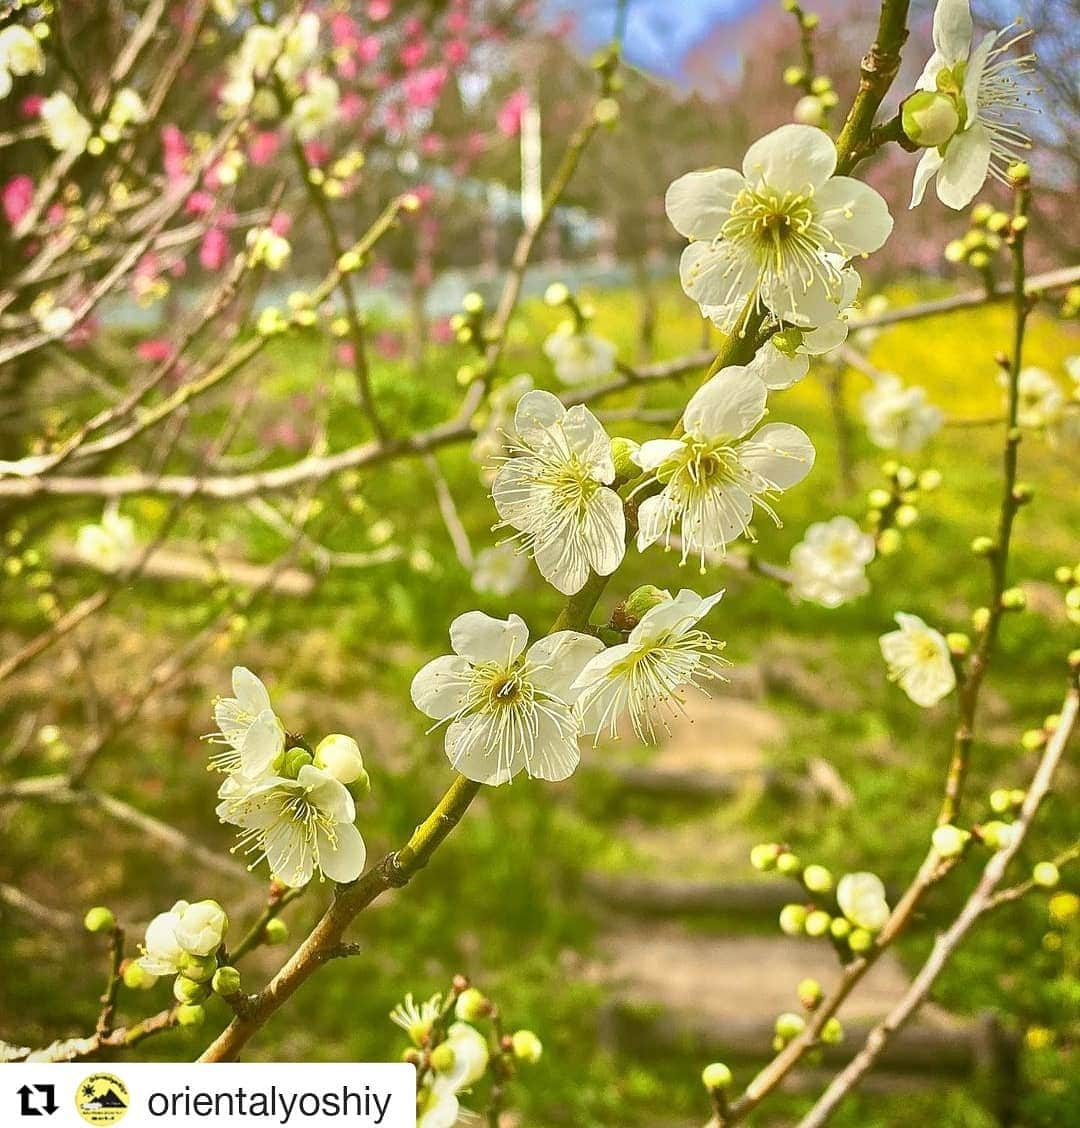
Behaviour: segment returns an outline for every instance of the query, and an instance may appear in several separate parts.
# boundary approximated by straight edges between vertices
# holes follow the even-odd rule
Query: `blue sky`
[[[762,4],[766,0],[630,0],[628,22],[624,50],[629,61],[650,70],[671,77],[678,76],[680,62],[688,49],[701,39],[708,30],[727,19],[735,19]],[[575,16],[578,29],[577,40],[588,49],[610,41],[615,25],[617,0],[545,0],[545,8],[553,17],[569,12]]]

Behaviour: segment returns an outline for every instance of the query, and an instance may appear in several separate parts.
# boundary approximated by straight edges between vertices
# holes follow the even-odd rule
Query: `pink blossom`
[[[46,213],[47,222],[52,226],[59,226],[64,222],[66,215],[66,209],[64,205],[60,203],[54,203],[48,209]]]
[[[160,363],[169,357],[172,352],[172,345],[168,340],[161,338],[152,338],[141,341],[135,348],[138,358],[151,363]]]
[[[399,58],[403,66],[407,69],[413,69],[421,63],[427,55],[428,47],[427,42],[422,39],[404,45],[399,54]]]
[[[447,16],[445,22],[446,30],[451,34],[456,35],[460,35],[467,31],[469,24],[469,16],[466,10],[457,9],[450,12]]]
[[[470,48],[468,43],[459,39],[453,39],[446,43],[443,49],[443,56],[450,65],[455,66],[460,66],[469,58]]]
[[[169,269],[170,275],[176,278],[181,278],[187,275],[188,264],[184,258],[177,258],[170,264]]]
[[[199,259],[201,266],[208,271],[215,272],[221,269],[229,253],[229,242],[227,234],[219,227],[211,227],[204,235],[200,246]]]
[[[346,54],[339,57],[336,62],[336,70],[339,77],[347,81],[355,80],[359,73],[359,65],[354,55],[350,54]]]
[[[440,318],[432,323],[430,327],[430,335],[432,340],[438,344],[449,344],[454,340],[455,335],[448,318]]]
[[[429,133],[423,136],[420,141],[420,149],[423,155],[433,157],[440,155],[443,151],[444,147],[444,142],[442,137],[437,134]]]
[[[403,88],[407,102],[413,109],[430,108],[437,102],[448,77],[447,69],[443,64],[419,70],[407,76],[403,82]]]
[[[248,154],[252,163],[259,167],[267,165],[276,155],[280,147],[280,137],[278,133],[273,131],[260,131],[253,135],[248,146]]]
[[[381,42],[378,37],[371,35],[367,35],[362,37],[356,41],[355,46],[356,55],[362,63],[372,63],[378,56],[381,49]]]
[[[488,140],[485,134],[477,132],[473,132],[466,137],[465,149],[467,156],[472,157],[478,156],[488,148]]]
[[[190,193],[185,204],[185,209],[189,214],[198,215],[208,214],[214,208],[214,197],[210,192],[203,190],[197,190]]]
[[[162,129],[161,136],[163,151],[163,165],[166,175],[171,178],[178,178],[184,175],[190,150],[183,132],[175,124],[166,124]]]
[[[269,222],[269,227],[274,234],[284,237],[288,235],[292,225],[292,219],[290,215],[283,211],[276,211],[271,218]]]
[[[338,13],[333,16],[330,21],[331,36],[335,45],[341,47],[351,47],[360,35],[356,24],[348,14]]]
[[[16,225],[29,210],[33,200],[34,192],[34,185],[32,179],[24,174],[15,176],[6,183],[2,190],[2,207],[9,224]]]
[[[376,335],[374,342],[375,348],[378,353],[387,359],[396,359],[402,355],[404,347],[400,335],[390,330],[384,330]]]
[[[496,114],[496,124],[500,132],[509,138],[518,135],[521,128],[522,117],[529,103],[528,93],[522,88],[509,95]]]
[[[392,10],[392,4],[391,0],[369,0],[367,11],[368,18],[374,22],[379,22],[388,18]]]
[[[39,117],[41,108],[45,98],[39,94],[30,94],[23,98],[20,104],[20,112],[25,118],[32,119]]]
[[[303,149],[305,157],[310,165],[320,166],[325,164],[331,154],[331,150],[328,145],[320,141],[314,140],[304,144]]]
[[[424,34],[424,24],[422,20],[415,16],[411,16],[403,23],[403,32],[406,38],[415,38]]]
[[[338,105],[338,114],[340,119],[344,121],[353,121],[361,115],[366,107],[365,101],[359,94],[350,91],[343,96]]]
[[[356,353],[353,343],[345,341],[338,344],[335,350],[335,358],[337,363],[345,367],[352,367],[355,362]]]

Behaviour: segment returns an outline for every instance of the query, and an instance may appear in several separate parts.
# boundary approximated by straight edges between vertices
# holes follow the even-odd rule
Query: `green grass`
[[[352,932],[364,953],[326,968],[257,1037],[250,1054],[264,1060],[393,1058],[403,1047],[385,1016],[404,992],[432,993],[459,970],[474,976],[499,1002],[509,1024],[538,1031],[546,1056],[513,1090],[530,1126],[642,1125],[706,1117],[697,1059],[616,1055],[599,1039],[596,1016],[604,993],[580,973],[601,920],[579,892],[585,865],[633,866],[634,852],[613,835],[627,810],[662,825],[688,816],[685,805],[624,801],[599,775],[585,772],[558,788],[523,782],[485,795],[415,883],[366,914]],[[373,856],[403,840],[450,778],[438,734],[429,735],[408,702],[408,680],[424,660],[445,650],[449,620],[474,606],[499,616],[516,609],[541,632],[559,609],[558,595],[537,583],[506,600],[477,597],[448,546],[424,466],[408,460],[326,487],[314,530],[332,549],[375,548],[379,523],[389,521],[408,556],[431,554],[430,571],[393,564],[329,575],[313,599],[266,601],[250,614],[246,632],[212,649],[185,684],[109,745],[92,781],[224,851],[229,837],[212,819],[214,780],[202,771],[210,698],[228,687],[228,667],[242,661],[268,679],[289,725],[313,735],[349,724],[366,748],[374,792],[359,805],[359,821]],[[720,567],[704,577],[657,550],[629,556],[601,610],[641,582],[729,591],[709,624],[736,662],[754,662],[767,643],[813,666],[825,707],[777,689],[767,703],[787,720],[792,740],[773,752],[777,765],[799,772],[813,756],[829,760],[855,796],[848,810],[762,797],[746,814],[748,839],[781,839],[834,869],[871,868],[895,885],[909,877],[925,848],[949,751],[950,709],[923,713],[884,680],[876,641],[897,609],[918,613],[944,630],[962,630],[987,591],[986,568],[967,549],[973,536],[992,531],[1000,478],[1000,432],[983,428],[945,430],[910,466],[940,469],[944,485],[926,498],[900,553],[872,564],[872,595],[834,612],[793,604],[776,586]],[[1077,997],[1075,930],[1062,952],[1045,951],[1046,900],[1036,897],[1009,909],[970,938],[935,995],[961,1014],[992,1008],[1058,1032],[1053,1045],[1027,1054],[1023,1124],[1079,1124],[1075,1043]],[[44,901],[78,910],[102,901],[141,921],[183,896],[238,897],[221,879],[167,858],[90,812],[27,805],[4,812],[5,875]],[[1021,784],[1033,764],[1017,739],[1060,701],[1062,657],[1077,642],[1059,613],[1009,617],[991,676],[969,791],[969,818],[985,817],[988,788]],[[5,914],[0,930],[6,970],[0,986],[4,1036],[31,1043],[92,1028],[105,959],[90,939],[62,937]],[[1001,408],[993,354],[1009,343],[1009,311],[996,307],[889,329],[870,349],[873,362],[924,386],[950,416],[984,416]],[[770,403],[772,415],[804,426],[820,450],[815,473],[779,502],[784,528],[758,525],[760,557],[782,563],[808,523],[842,512],[861,518],[882,457],[855,426],[858,492],[846,497],[838,483],[835,444],[822,384],[814,375]],[[1022,477],[1036,486],[1036,501],[1019,516],[1013,580],[1048,583],[1056,565],[1077,558],[1080,458],[1033,437],[1022,445]],[[144,584],[119,596],[102,631],[113,663],[99,674],[113,690],[137,684],[147,667],[214,613],[204,588]],[[259,363],[255,422],[272,422],[290,397],[327,388],[332,448],[364,437],[349,377],[334,368],[325,343],[300,335],[276,342]],[[375,387],[388,417],[402,430],[431,425],[452,411],[459,393],[453,378],[464,352],[434,349],[419,379],[400,362],[375,361]],[[835,1121],[864,1128],[936,1123],[977,1128],[992,1123],[972,1096],[859,1097]],[[256,559],[273,560],[283,543],[241,507],[212,506],[180,523],[182,538],[214,537]],[[48,697],[40,722],[56,722],[75,745],[82,723],[77,680],[59,678],[56,655],[39,663],[50,684],[20,683],[12,718]],[[493,543],[493,510],[465,448],[439,455],[475,547]],[[554,386],[539,345],[556,315],[532,303],[512,329],[502,372],[531,371],[542,386]],[[701,329],[688,302],[673,287],[662,292],[657,356],[698,347]],[[1067,796],[1076,771],[1068,767],[1024,864],[1077,837],[1080,815]],[[903,956],[916,962],[973,878],[970,864],[935,893]],[[632,357],[637,308],[633,294],[595,294],[596,327]],[[1040,314],[1033,320],[1026,361],[1056,370],[1078,344],[1070,329]],[[144,1044],[146,1056],[191,1058],[206,1036],[173,1034]],[[287,915],[295,937],[313,922],[327,891],[314,887]],[[3,592],[9,625],[28,633],[34,625],[11,580]],[[694,385],[650,389],[646,407],[676,406]],[[161,500],[143,499],[125,506],[145,527],[165,513]],[[163,1005],[169,988],[123,1001],[128,1016]],[[785,1097],[753,1121],[764,1126],[794,1114],[800,1099]],[[249,983],[274,970],[280,948],[252,960]],[[72,527],[92,509],[73,503],[57,511],[57,527]],[[16,774],[56,769],[33,747]],[[845,383],[853,415],[864,378],[849,371]],[[224,397],[201,425],[209,435],[229,410]],[[656,430],[620,423],[612,429],[640,438]],[[896,289],[895,302],[914,300],[916,290]],[[268,466],[296,456],[273,451]],[[606,407],[633,406],[629,393]]]

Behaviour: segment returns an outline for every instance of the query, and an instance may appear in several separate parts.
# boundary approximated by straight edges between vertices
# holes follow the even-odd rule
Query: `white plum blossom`
[[[146,107],[139,93],[130,87],[125,87],[118,90],[109,109],[108,122],[118,129],[122,129],[130,124],[138,124],[146,121],[147,113]]]
[[[75,546],[77,555],[84,561],[106,572],[115,572],[133,560],[136,546],[134,521],[114,508],[106,508],[99,523],[83,525],[77,532]]]
[[[437,1020],[442,1015],[442,995],[438,993],[417,1004],[411,991],[401,1003],[397,1004],[389,1015],[390,1020],[407,1034],[414,1044],[418,1046],[424,1043]]]
[[[625,552],[625,521],[622,501],[610,485],[616,477],[610,439],[595,416],[581,404],[567,409],[555,395],[536,389],[522,397],[515,410],[513,454],[500,468],[492,485],[492,499],[503,524],[518,530],[518,541],[534,558],[543,577],[564,595],[574,594],[584,586],[591,571],[606,577],[617,568]]]
[[[318,15],[311,10],[302,14],[291,29],[285,34],[280,57],[276,61],[275,70],[279,77],[286,81],[297,78],[314,58],[317,51],[320,31],[320,23]]]
[[[211,767],[227,772],[239,772],[251,779],[256,779],[270,772],[283,752],[285,745],[285,728],[273,710],[268,692],[259,678],[245,667],[235,666],[232,672],[233,697],[217,699],[214,704],[214,718],[221,733],[209,739],[223,746],[223,750],[210,757]]]
[[[518,403],[525,394],[534,389],[534,379],[527,373],[519,373],[507,382],[496,387],[489,393],[487,401],[487,417],[479,428],[470,452],[472,459],[483,468],[493,465],[498,458],[506,453],[507,433],[512,428],[514,412]]]
[[[656,743],[654,717],[663,710],[673,716],[683,710],[683,699],[678,690],[720,677],[719,669],[728,664],[718,653],[724,646],[696,625],[722,599],[723,591],[704,598],[685,588],[675,596],[649,608],[630,632],[627,642],[608,647],[590,660],[572,685],[580,694],[577,704],[586,732],[617,737],[619,717],[628,713],[635,734],[642,743]]]
[[[988,175],[1005,182],[1007,168],[1031,147],[1029,138],[1017,125],[1016,114],[1031,111],[1034,90],[1027,77],[1033,69],[1034,55],[1008,56],[1009,50],[1029,33],[1021,32],[1004,43],[998,42],[1013,29],[988,32],[975,46],[969,0],[938,0],[933,23],[934,51],[918,82],[918,89],[946,94],[955,101],[959,124],[957,132],[942,144],[925,150],[915,173],[911,206],[918,206],[931,179],[936,178],[937,195],[942,203],[956,210],[966,207],[982,187]]]
[[[884,885],[877,875],[867,872],[845,874],[838,883],[836,892],[837,902],[846,919],[852,924],[869,932],[876,933],[882,929],[890,916]]]
[[[676,525],[680,530],[683,563],[691,553],[700,555],[702,570],[708,553],[725,553],[728,544],[747,531],[756,505],[781,524],[768,499],[800,482],[811,470],[816,452],[808,436],[796,426],[775,422],[753,431],[766,412],[767,389],[761,379],[746,367],[732,366],[721,370],[692,396],[683,415],[685,432],[681,438],[645,441],[632,457],[643,470],[653,472],[664,489],[639,504],[638,548],[642,550],[661,539],[669,544]]]
[[[83,152],[92,134],[92,127],[89,121],[82,115],[69,95],[61,91],[45,99],[41,105],[40,114],[46,137],[53,148],[70,156],[77,156]]]
[[[861,400],[861,409],[871,441],[883,449],[913,452],[920,450],[940,429],[944,422],[944,416],[940,409],[927,402],[927,393],[922,387],[905,385],[897,375],[885,374]]]
[[[864,568],[875,556],[874,537],[866,533],[849,517],[837,516],[828,521],[811,524],[801,541],[792,548],[790,556],[791,581],[790,590],[793,597],[818,603],[829,608],[835,608],[870,591]]]
[[[837,161],[836,145],[822,129],[796,124],[782,126],[749,146],[740,172],[730,169],[699,170],[680,177],[669,186],[666,196],[667,215],[677,230],[692,241],[682,254],[680,273],[684,290],[726,331],[744,327],[754,309],[763,306],[782,321],[815,326],[834,319],[843,297],[844,265],[854,257],[876,251],[887,239],[893,224],[884,200],[874,189],[854,178],[833,175]]]
[[[574,321],[569,319],[562,322],[544,342],[543,351],[552,362],[557,378],[565,385],[572,386],[598,382],[611,375],[614,370],[617,350],[613,343],[597,335],[579,328]]]
[[[0,99],[5,98],[11,91],[13,84],[13,77],[19,77],[31,74],[45,74],[45,58],[39,42],[30,30],[20,25],[14,24],[0,30]]]
[[[255,24],[245,31],[237,57],[238,72],[259,79],[266,78],[282,50],[282,35],[278,28]]]
[[[473,590],[480,594],[487,594],[503,597],[510,595],[522,585],[528,573],[527,558],[510,543],[503,543],[482,549],[477,555],[473,565],[471,578]]]
[[[445,750],[452,767],[472,780],[491,785],[506,783],[523,770],[530,776],[556,782],[572,774],[580,760],[577,740],[582,724],[573,706],[579,693],[571,686],[589,659],[604,648],[598,638],[564,630],[540,639],[527,650],[528,628],[517,614],[500,621],[476,610],[459,616],[450,626],[451,654],[432,660],[414,676],[410,693],[416,707],[440,724],[446,723]]]
[[[199,957],[208,956],[220,947],[228,927],[228,917],[220,905],[215,900],[204,900],[189,905],[179,912],[179,918],[174,927],[175,940],[186,953]]]
[[[881,651],[888,668],[889,679],[896,682],[913,702],[925,708],[935,705],[956,687],[956,677],[947,641],[938,631],[930,627],[918,616],[900,612],[894,616],[900,629],[881,635],[879,642]]]
[[[347,788],[327,772],[308,763],[300,767],[296,778],[269,774],[253,780],[234,773],[226,779],[219,792],[218,818],[241,829],[237,848],[257,855],[248,868],[253,868],[265,857],[275,877],[291,887],[303,887],[316,873],[340,883],[354,881],[364,869],[367,849],[355,824],[355,804]]]
[[[1020,371],[1017,379],[1018,409],[1017,419],[1020,426],[1038,430],[1050,430],[1060,422],[1065,406],[1065,396],[1059,385],[1049,373],[1038,367],[1026,367]],[[1008,384],[1008,377],[1002,374],[1002,382]]]
[[[289,121],[297,137],[302,141],[312,140],[337,120],[340,94],[338,85],[333,78],[319,73],[310,73],[307,78],[305,91],[293,103]]]
[[[141,946],[142,955],[137,961],[142,970],[153,976],[177,975],[182,969],[187,955],[206,957],[220,947],[228,927],[227,915],[215,901],[204,901],[193,904],[182,900],[175,903],[168,912],[157,914],[147,927],[144,942]]]
[[[489,1051],[487,1041],[481,1033],[468,1023],[457,1021],[449,1026],[445,1041],[441,1044],[449,1047],[453,1052],[453,1064],[448,1070],[435,1070],[434,1087],[444,1086],[456,1093],[473,1086],[485,1075],[489,1061]]]

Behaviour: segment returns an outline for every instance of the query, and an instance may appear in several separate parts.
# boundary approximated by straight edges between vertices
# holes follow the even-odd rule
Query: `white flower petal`
[[[314,872],[314,858],[312,844],[307,835],[306,828],[289,817],[281,817],[265,830],[262,843],[271,871],[284,883],[295,888],[304,887],[311,879]]]
[[[491,786],[498,786],[509,781],[525,767],[525,752],[520,743],[510,750],[500,746],[496,739],[490,714],[476,713],[451,724],[446,731],[445,746],[446,754],[453,768],[473,781]]]
[[[562,539],[551,538],[540,542],[535,546],[534,558],[541,575],[563,595],[572,595],[580,591],[588,579],[589,565],[581,538],[575,537]]]
[[[748,432],[764,415],[768,389],[749,368],[742,366],[730,366],[721,370],[701,387],[691,398],[685,410],[683,421],[687,432],[697,439],[737,438]]]
[[[589,565],[596,574],[603,576],[612,574],[622,561],[625,552],[626,534],[624,510],[622,501],[613,490],[603,489],[595,494],[586,507],[581,534],[583,538]]]
[[[603,643],[596,637],[573,631],[561,631],[538,640],[528,651],[529,679],[534,686],[551,696],[570,704],[577,695],[570,688],[586,664],[604,649]]]
[[[638,527],[637,546],[640,552],[665,537],[674,517],[668,496],[664,493],[648,498],[640,504],[638,511]]]
[[[516,406],[514,418],[514,428],[522,442],[530,446],[539,447],[550,441],[547,433],[549,429],[562,421],[566,413],[566,409],[559,398],[550,392],[538,389],[528,392],[521,397]]]
[[[285,733],[281,723],[271,709],[267,708],[258,715],[247,730],[239,747],[241,771],[250,778],[256,778],[263,775],[271,769],[274,762],[284,749],[285,741]]]
[[[700,240],[716,238],[729,215],[734,197],[743,188],[743,177],[734,169],[709,169],[692,171],[676,179],[668,188],[665,198],[665,207],[669,219],[677,231],[688,238]]]
[[[308,764],[300,768],[297,779],[297,784],[306,794],[309,803],[315,806],[335,823],[351,823],[355,818],[355,803],[347,787],[323,769]]]
[[[715,306],[727,309],[742,309],[738,302],[731,304],[731,294],[748,294],[758,275],[751,260],[735,263],[730,243],[693,242],[685,248],[680,259],[680,280],[685,293],[695,301],[704,306]]]
[[[917,166],[913,182],[913,190],[909,208],[914,208],[921,204],[924,197],[926,188],[933,177],[937,174],[941,167],[943,159],[937,149],[927,149],[924,153]]]
[[[752,184],[766,185],[780,192],[803,192],[808,188],[818,189],[829,179],[836,167],[837,155],[835,145],[829,135],[817,127],[798,124],[789,124],[780,127],[752,144],[746,152],[742,166],[744,178]]]
[[[631,456],[632,460],[645,471],[655,470],[667,460],[683,451],[686,445],[682,440],[674,439],[659,439],[645,441]]]
[[[352,822],[338,824],[335,828],[334,836],[331,840],[321,828],[317,831],[316,838],[320,870],[331,880],[341,883],[354,881],[362,873],[366,862],[366,846],[358,829]]]
[[[519,615],[511,614],[507,620],[499,620],[479,611],[470,611],[456,618],[450,626],[450,639],[452,650],[476,665],[493,662],[503,668],[509,668],[525,648],[528,640],[528,628]]]
[[[568,706],[551,702],[539,715],[535,740],[526,757],[526,769],[530,777],[553,782],[561,781],[572,775],[581,759],[577,741],[581,725]]]
[[[269,694],[261,680],[248,669],[241,666],[235,666],[232,671],[232,686],[235,697],[243,709],[253,716],[257,715],[271,708],[271,702]]]
[[[577,405],[567,410],[562,425],[570,450],[577,454],[596,480],[606,484],[614,480],[615,472],[611,449],[611,441],[600,422],[584,405]]]
[[[956,210],[964,209],[976,196],[985,182],[991,160],[991,142],[989,133],[983,123],[977,120],[966,130],[954,136],[948,145],[937,178],[937,194],[942,203]]]
[[[791,387],[807,374],[810,364],[809,357],[800,352],[790,358],[768,340],[757,352],[746,369],[752,373],[770,390],[781,390]]]
[[[936,52],[951,64],[966,59],[970,50],[973,31],[973,25],[969,0],[938,0],[934,13],[933,26],[933,41]]]
[[[788,489],[803,480],[813,467],[816,451],[810,439],[799,427],[785,423],[775,423],[764,426],[739,448],[739,457],[744,466],[752,470],[773,487],[780,489]]]
[[[979,103],[979,89],[986,66],[998,38],[998,32],[988,31],[970,56],[964,76],[963,95],[969,110],[969,116],[974,116]]]
[[[412,701],[419,710],[435,720],[442,721],[456,714],[465,705],[469,687],[468,675],[470,667],[468,660],[458,655],[446,655],[435,659],[421,668],[413,678],[410,691]]]
[[[850,177],[836,176],[827,181],[815,194],[815,202],[821,222],[827,227],[845,256],[851,257],[876,251],[884,244],[893,228],[893,221],[884,198],[873,188],[861,181]]]

